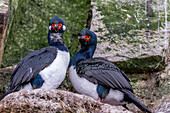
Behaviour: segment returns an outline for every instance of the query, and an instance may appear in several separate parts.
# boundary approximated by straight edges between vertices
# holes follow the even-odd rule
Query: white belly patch
[[[96,100],[98,99],[98,96],[96,88],[97,88],[97,84],[94,84],[90,82],[86,79],[82,77],[80,77],[77,75],[76,68],[75,70],[73,66],[72,65],[69,69],[69,74],[71,82],[77,92],[78,92],[85,95],[90,96]]]
[[[104,100],[102,100],[103,103],[107,103],[113,105],[122,105],[126,103],[122,102],[123,98],[124,98],[124,94],[118,90],[116,90],[110,89],[109,93]]]
[[[44,69],[39,73],[44,81],[44,82],[41,88],[50,89],[54,89],[58,87],[65,78],[67,69],[68,67],[69,62],[70,58],[70,54],[67,52],[58,50],[57,56],[54,60],[49,66]]]

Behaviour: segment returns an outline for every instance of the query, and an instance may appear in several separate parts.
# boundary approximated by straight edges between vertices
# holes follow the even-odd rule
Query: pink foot
[[[99,96],[97,100],[99,102],[101,102],[101,98]]]

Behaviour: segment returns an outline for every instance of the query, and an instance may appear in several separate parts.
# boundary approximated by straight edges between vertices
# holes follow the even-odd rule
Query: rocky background
[[[77,37],[80,31],[85,27],[87,27],[96,33],[98,37],[98,45],[94,57],[98,57],[98,56],[106,58],[112,62],[128,75],[131,80],[131,84],[137,97],[154,112],[170,112],[170,60],[170,43],[169,39],[170,33],[170,12],[169,1],[163,0],[87,0],[83,1],[77,0],[27,0],[2,0],[0,3],[0,12],[4,7],[8,6],[8,23],[5,25],[6,31],[3,39],[1,40],[5,46],[4,51],[1,55],[2,57],[3,55],[0,72],[0,94],[4,93],[8,87],[11,73],[17,63],[30,52],[49,45],[47,42],[48,24],[51,18],[56,14],[63,18],[65,20],[67,29],[64,35],[64,40],[72,55],[79,50],[80,46]],[[15,97],[19,99],[18,105],[22,106],[23,99],[26,103],[24,109],[32,107],[41,111],[53,108],[47,106],[43,109],[34,106],[39,106],[39,98],[36,89],[34,93],[38,98],[34,96],[32,97],[35,101],[29,99],[27,94],[32,93],[27,91],[22,91],[18,93],[11,94],[12,96],[7,97],[4,101],[0,103],[0,110],[8,110],[2,112],[12,112],[10,108],[13,107],[14,111],[19,108],[14,107],[17,105],[10,105],[10,102],[16,102]],[[59,89],[68,90],[72,92],[76,92],[72,86],[67,75],[67,77]],[[57,100],[51,102],[50,100],[54,95],[49,100],[43,97],[42,103],[48,103],[49,106],[58,105],[62,108],[63,103]],[[68,92],[60,91],[59,95],[66,94],[74,96],[75,95],[83,103],[75,109],[80,109],[87,97],[84,101],[76,94]],[[92,109],[101,110],[98,104],[94,105],[91,108],[83,107],[84,112],[88,112]],[[129,105],[130,111],[137,112],[141,112],[133,105]],[[40,91],[45,95],[49,95],[49,91]],[[62,99],[60,100],[64,101],[64,106],[69,103]],[[66,109],[71,113],[69,105]],[[58,90],[52,92],[58,95]],[[91,106],[91,101],[86,103]],[[32,102],[35,102],[35,105],[32,104],[28,105]],[[167,20],[166,22],[166,14],[168,13]],[[110,109],[120,109],[114,107]],[[23,95],[21,97],[17,95]],[[9,106],[6,108],[3,106]],[[111,108],[106,105],[109,109]],[[58,108],[54,109],[57,111]],[[121,108],[120,110],[125,110]]]

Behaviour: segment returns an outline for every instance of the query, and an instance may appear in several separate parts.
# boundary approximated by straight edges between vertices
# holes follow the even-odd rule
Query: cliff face
[[[128,1],[120,0],[122,1],[112,0],[114,1],[108,0],[100,0],[92,3],[93,7],[92,12],[93,10],[93,16],[91,24],[91,30],[95,31],[98,37],[98,44],[97,49],[94,56],[97,57],[102,57],[106,58],[111,61],[123,70],[128,73],[142,73],[146,72],[159,71],[165,69],[165,64],[164,59],[166,55],[166,50],[164,50],[168,47],[167,43],[169,40],[168,38],[164,38],[166,31],[169,37],[170,33],[170,25],[165,29],[165,11],[164,4],[159,2],[145,3],[145,1],[140,1],[136,0],[132,2],[133,1]],[[147,11],[145,5],[150,5],[150,15],[147,15]],[[147,21],[149,18],[149,22]],[[167,24],[169,25],[169,21]]]

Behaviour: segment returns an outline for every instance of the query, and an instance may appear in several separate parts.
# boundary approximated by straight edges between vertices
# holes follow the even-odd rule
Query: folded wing
[[[77,63],[76,68],[77,74],[81,77],[83,77],[92,82],[96,84],[100,84],[108,86],[112,88],[113,89],[127,89],[133,92],[133,90],[129,82],[131,82],[130,81],[124,73],[117,67],[113,64],[107,60],[103,58],[91,58],[83,60],[82,60]]]
[[[11,91],[15,91],[20,89],[18,88],[22,85],[27,83],[33,78],[42,70],[46,67],[50,65],[56,57],[57,55],[57,48],[50,46],[51,47],[46,47],[39,50],[34,51],[29,54],[19,62],[17,66],[14,70],[11,76],[11,80],[9,90]]]

